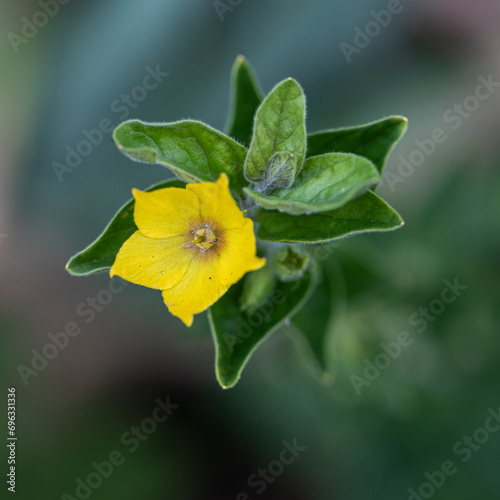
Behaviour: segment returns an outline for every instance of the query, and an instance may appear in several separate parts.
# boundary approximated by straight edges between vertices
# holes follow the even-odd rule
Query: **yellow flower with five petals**
[[[134,188],[133,193],[135,199],[134,220],[138,229],[120,248],[110,272],[111,277],[117,275],[133,283],[162,290],[163,299],[172,314],[178,317],[188,326],[192,325],[193,315],[204,311],[219,299],[228,289],[248,272],[256,270],[265,265],[265,259],[256,256],[256,244],[252,220],[246,218],[230,194],[228,178],[222,173],[217,181],[187,184],[185,188],[165,188],[150,192],[143,192]]]

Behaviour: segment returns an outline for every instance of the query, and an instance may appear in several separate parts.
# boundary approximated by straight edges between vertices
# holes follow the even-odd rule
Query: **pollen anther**
[[[211,232],[210,226],[206,223],[204,223],[202,228],[195,230],[190,230],[191,235],[195,236],[195,239],[190,240],[189,244],[183,247],[185,249],[192,248],[196,246],[200,251],[200,252],[204,253],[214,245],[218,240],[213,230]],[[212,238],[210,239],[211,234]]]

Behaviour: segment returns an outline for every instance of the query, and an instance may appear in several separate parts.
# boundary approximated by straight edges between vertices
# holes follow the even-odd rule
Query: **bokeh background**
[[[59,11],[44,24],[41,4],[36,1],[3,0],[0,10],[0,106],[0,332],[2,436],[6,435],[7,386],[17,388],[17,498],[167,499],[407,499],[412,487],[422,499],[498,499],[500,492],[500,432],[483,431],[489,411],[500,411],[499,363],[500,88],[493,85],[490,94],[453,129],[444,114],[473,95],[481,77],[500,81],[500,5],[497,0],[401,0],[399,12],[348,62],[339,44],[354,44],[354,37],[389,1],[191,0],[117,0],[58,3]],[[401,183],[385,182],[379,192],[402,214],[407,225],[396,232],[358,237],[342,241],[329,259],[336,290],[328,353],[335,382],[327,386],[318,383],[318,371],[290,331],[277,332],[255,353],[236,388],[223,392],[214,379],[213,346],[203,314],[190,331],[169,315],[157,291],[128,286],[87,323],[77,308],[110,285],[107,274],[81,279],[69,276],[63,268],[68,258],[94,240],[134,187],[144,188],[169,176],[162,167],[134,163],[118,153],[108,133],[74,169],[58,180],[53,167],[106,117],[116,125],[122,117],[112,105],[142,82],[148,66],[169,74],[160,85],[128,108],[130,118],[161,122],[193,117],[223,129],[227,112],[230,68],[239,53],[251,61],[266,93],[280,80],[291,75],[301,83],[308,99],[308,130],[361,124],[395,113],[409,117],[409,130],[388,160],[387,171],[398,175],[400,166],[437,127],[448,135]],[[374,380],[357,391],[352,382],[381,351],[380,343],[394,341],[402,330],[408,332],[413,342]],[[82,329],[36,376],[20,377],[20,365],[30,367],[34,349],[39,351],[72,320]],[[122,435],[151,417],[157,397],[180,406],[135,448],[123,444]],[[250,477],[280,457],[284,440],[306,448],[263,489],[247,484]],[[466,286],[453,303],[417,326],[413,315],[440,297],[446,280]],[[125,459],[96,489],[76,491],[79,484],[116,450]],[[455,473],[422,486],[449,459],[456,465]],[[19,43],[24,25],[35,18],[43,25]],[[8,471],[5,440],[0,457],[2,475]]]

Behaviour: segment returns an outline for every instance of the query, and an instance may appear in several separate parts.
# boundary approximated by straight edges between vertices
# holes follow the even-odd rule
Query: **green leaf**
[[[256,218],[260,225],[256,235],[263,240],[278,242],[301,243],[323,243],[347,236],[372,231],[388,231],[401,227],[403,222],[399,214],[382,199],[370,191],[349,202],[339,209],[327,212],[307,215],[292,215],[273,210],[260,210]]]
[[[85,276],[110,269],[113,264],[119,250],[123,244],[137,229],[133,216],[135,200],[131,199],[119,210],[99,237],[88,247],[71,258],[65,267],[70,274],[77,276]],[[150,187],[145,191],[153,191],[161,188],[174,187],[184,187],[185,183],[175,179],[171,179]]]
[[[263,98],[263,94],[256,77],[250,64],[243,56],[239,55],[236,59],[231,72],[230,93],[230,108],[227,121],[224,132],[246,146],[248,146],[251,140],[254,116],[257,109]]]
[[[204,181],[216,181],[223,172],[227,174],[230,180],[230,186],[235,189],[239,189],[246,183],[242,174],[247,149],[229,137],[201,122],[189,120],[162,124],[148,124],[134,119],[120,124],[113,133],[113,138],[119,149],[133,159],[151,163],[157,163],[165,166],[171,170],[183,181],[193,183]]]
[[[277,282],[273,290],[257,309],[251,313],[239,309],[239,301],[243,288],[242,281],[232,286],[224,296],[209,309],[209,320],[216,350],[216,377],[222,387],[227,388],[234,386],[237,382],[244,367],[255,350],[270,333],[278,329],[285,321],[293,316],[306,302],[314,289],[316,282],[316,274],[311,271],[307,271],[303,279],[289,282]]]
[[[407,127],[407,118],[400,116],[391,116],[380,120],[358,126],[320,131],[309,134],[308,139],[308,156],[313,156],[331,152],[340,152],[351,153],[366,157],[371,160],[381,174],[389,153],[405,132]]]
[[[243,190],[254,199],[256,203],[264,208],[274,209],[293,214],[300,214],[329,211],[340,207],[378,182],[380,178],[377,170],[370,161],[365,158],[351,154],[331,153],[307,158],[301,171],[291,186],[287,189],[278,189],[268,196],[254,192],[247,188]]]
[[[329,364],[326,345],[330,328],[330,323],[332,319],[332,311],[334,306],[333,285],[332,279],[326,273],[322,271],[318,285],[311,298],[299,312],[294,317],[292,321],[293,325],[297,327],[298,331],[293,333],[301,335],[303,341],[305,341],[318,367],[322,374],[322,379],[325,381],[331,380],[332,375]]]
[[[281,174],[279,181],[282,186],[291,184],[295,176],[300,170],[304,160],[306,149],[305,104],[305,97],[301,87],[294,79],[288,78],[275,86],[261,104],[256,112],[252,138],[245,164],[245,175],[248,180],[255,183],[260,183],[268,168],[274,168],[274,165],[269,165],[272,156],[276,153],[285,152],[294,156]]]

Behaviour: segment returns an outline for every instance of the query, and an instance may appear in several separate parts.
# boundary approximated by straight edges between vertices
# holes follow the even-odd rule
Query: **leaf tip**
[[[71,276],[75,276],[77,277],[82,275],[76,271],[73,266],[72,260],[71,260],[66,264],[65,269]]]
[[[401,123],[399,123],[402,128],[403,132],[406,131],[406,130],[408,126],[408,118],[404,116],[400,115],[396,115],[392,117],[400,122]]]
[[[219,377],[217,377],[219,384],[223,390],[227,390],[232,388],[239,380],[239,376],[237,379],[233,380],[227,379],[223,380]]]
[[[65,265],[65,270],[69,273],[73,275],[75,275],[75,274],[72,268],[73,268],[74,263],[78,254],[73,256],[67,261],[67,262]]]

